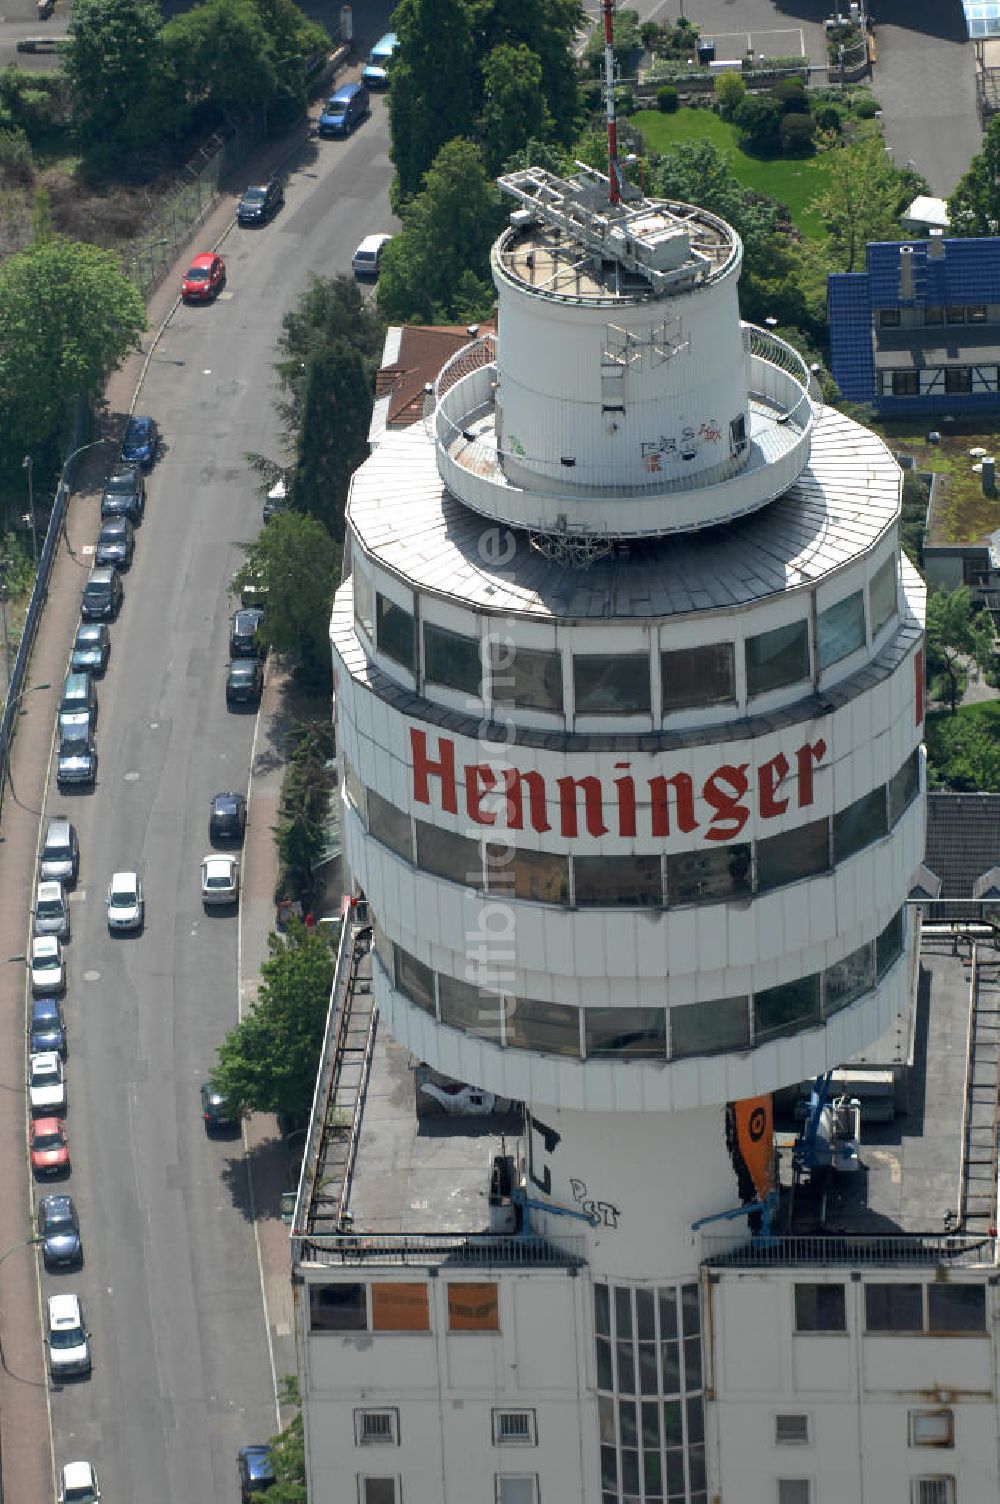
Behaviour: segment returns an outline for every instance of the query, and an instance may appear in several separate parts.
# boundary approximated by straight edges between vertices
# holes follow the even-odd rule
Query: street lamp
[[[29,504],[29,512],[31,532],[33,562],[36,570],[38,563],[37,538],[33,497],[33,458],[27,454],[23,459],[21,467],[27,471]]]

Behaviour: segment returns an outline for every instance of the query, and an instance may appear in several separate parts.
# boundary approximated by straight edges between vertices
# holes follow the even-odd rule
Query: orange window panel
[[[373,1283],[371,1287],[372,1329],[376,1331],[429,1331],[428,1287],[423,1283]]]
[[[449,1329],[453,1331],[499,1331],[499,1313],[498,1288],[495,1283],[453,1283],[448,1286]]]

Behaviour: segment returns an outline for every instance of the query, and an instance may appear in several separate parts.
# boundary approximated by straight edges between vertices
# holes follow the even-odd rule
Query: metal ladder
[[[970,968],[970,1012],[967,1044],[966,1097],[963,1125],[960,1189],[959,1224],[966,1232],[987,1235],[996,1224],[997,1208],[997,1143],[1000,1046],[1000,961],[993,955],[985,959],[981,948],[973,945]]]

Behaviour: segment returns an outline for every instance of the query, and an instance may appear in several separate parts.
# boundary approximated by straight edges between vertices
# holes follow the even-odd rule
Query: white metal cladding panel
[[[987,1333],[977,1336],[925,1336],[910,1334],[901,1339],[898,1335],[866,1335],[862,1345],[862,1383],[868,1397],[878,1394],[904,1394],[916,1399],[931,1389],[946,1389],[987,1397],[995,1393],[992,1345]],[[905,1362],[901,1361],[901,1342],[905,1343]],[[995,1321],[995,1312],[990,1309],[988,1325]],[[994,1304],[987,1292],[987,1308]]]
[[[432,1333],[352,1333],[320,1332],[308,1334],[305,1344],[310,1391],[320,1396],[341,1395],[358,1403],[358,1396],[364,1395],[367,1403],[375,1406],[387,1402],[381,1396],[388,1390],[399,1396],[436,1390],[435,1359],[435,1340]],[[337,1269],[337,1279],[351,1281],[352,1271]],[[421,1280],[424,1271],[418,1271],[411,1277]]]

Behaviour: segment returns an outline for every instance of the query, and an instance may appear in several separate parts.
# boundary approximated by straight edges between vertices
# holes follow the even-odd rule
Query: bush
[[[28,187],[34,180],[34,163],[31,147],[25,134],[21,129],[0,129],[0,185],[7,187]]]
[[[741,143],[764,153],[777,152],[780,148],[780,125],[783,118],[782,106],[771,97],[748,95],[734,117],[741,136]]]
[[[628,86],[621,86],[615,89],[616,112],[621,116],[626,117],[632,115],[636,109],[636,103],[634,91]]]
[[[773,86],[770,92],[772,98],[778,102],[786,114],[790,113],[809,114],[810,107],[804,84],[800,78],[795,77],[781,80]]]
[[[879,107],[877,102],[871,95],[864,95],[851,103],[855,116],[860,119],[874,119]]]
[[[661,113],[673,113],[677,111],[679,103],[679,97],[677,89],[673,86],[667,85],[658,89],[656,96],[657,108]]]
[[[783,156],[800,157],[810,155],[814,149],[815,123],[808,114],[788,114],[782,118],[779,131]]]
[[[714,91],[720,114],[723,119],[730,120],[735,117],[746,96],[746,87],[739,73],[721,73],[714,79]]]
[[[840,134],[842,129],[842,117],[841,112],[834,104],[826,104],[813,111],[813,117],[818,129]]]
[[[648,20],[641,23],[640,28],[640,38],[644,49],[650,52],[656,52],[658,44],[664,40],[663,31],[659,24],[653,21]]]

